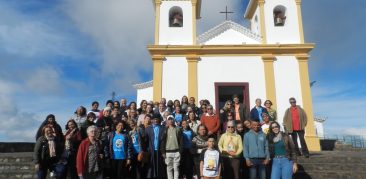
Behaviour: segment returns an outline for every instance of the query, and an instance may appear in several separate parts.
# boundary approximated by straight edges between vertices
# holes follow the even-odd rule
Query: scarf
[[[56,157],[56,149],[55,144],[54,137],[46,137],[46,138],[48,141],[49,153],[50,157]]]
[[[274,143],[279,142],[281,139],[282,141],[282,133],[280,132],[279,131],[278,135],[273,138]]]
[[[67,139],[65,142],[65,148],[66,150],[70,150],[71,148],[71,143],[70,139]],[[69,129],[67,133],[68,133],[65,137],[66,139],[69,135],[71,137],[74,133],[76,131],[76,128],[72,130],[70,131]]]

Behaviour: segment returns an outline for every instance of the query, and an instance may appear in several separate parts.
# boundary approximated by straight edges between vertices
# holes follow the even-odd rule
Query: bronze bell
[[[177,17],[176,16],[173,20],[173,26],[178,27],[182,27],[182,25],[181,20]]]

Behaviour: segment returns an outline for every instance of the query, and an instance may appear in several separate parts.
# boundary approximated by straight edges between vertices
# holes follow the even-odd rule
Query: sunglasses
[[[296,103],[296,101],[290,101],[290,103]]]
[[[227,126],[227,128],[235,128],[232,126]]]

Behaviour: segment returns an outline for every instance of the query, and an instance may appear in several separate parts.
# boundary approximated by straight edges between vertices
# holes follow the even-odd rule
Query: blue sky
[[[89,108],[92,101],[97,100],[103,105],[113,91],[117,92],[117,97],[127,97],[130,101],[135,99],[135,91],[130,84],[151,80],[152,64],[145,45],[153,43],[154,25],[154,13],[151,0],[136,0],[132,1],[112,0],[107,1],[87,0],[40,1],[36,0],[0,0],[0,141],[33,141],[34,131],[49,113],[55,114],[58,121],[63,125],[80,104]],[[360,117],[366,102],[366,89],[365,80],[366,55],[363,44],[366,40],[366,23],[363,19],[366,15],[364,9],[366,2],[362,0],[354,0],[350,3],[342,0],[303,0],[303,19],[306,42],[317,44],[311,54],[312,58],[309,64],[311,80],[317,80],[312,90],[315,115],[328,117],[325,128],[327,135],[342,134],[361,134],[366,136],[366,122]],[[198,35],[219,24],[225,20],[225,16],[219,12],[224,11],[226,6],[235,12],[230,19],[243,25],[247,25],[243,18],[247,0],[203,0],[202,9],[202,18],[198,22]]]

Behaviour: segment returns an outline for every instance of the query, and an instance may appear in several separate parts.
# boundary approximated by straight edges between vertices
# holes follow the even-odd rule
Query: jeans
[[[263,164],[264,160],[265,159],[250,159],[250,161],[254,164],[250,167],[249,171],[250,169],[250,179],[257,179],[257,175],[259,175],[259,179],[266,179],[266,166]]]
[[[40,166],[40,168],[37,172],[37,178],[40,179],[46,179],[48,169],[51,173],[51,171],[54,172],[55,176],[55,178],[59,179],[62,178],[62,174],[64,173],[66,167],[64,166],[66,165],[58,164],[52,164],[49,166]]]
[[[166,155],[165,162],[167,166],[167,171],[168,179],[178,179],[179,177],[179,171],[180,161],[181,157],[179,152],[167,152]],[[174,174],[173,176],[173,172],[174,170]]]
[[[284,157],[282,158],[275,158],[273,159],[272,170],[271,179],[281,179],[279,178],[286,179],[291,179],[293,174],[293,161],[290,161],[288,158]]]

